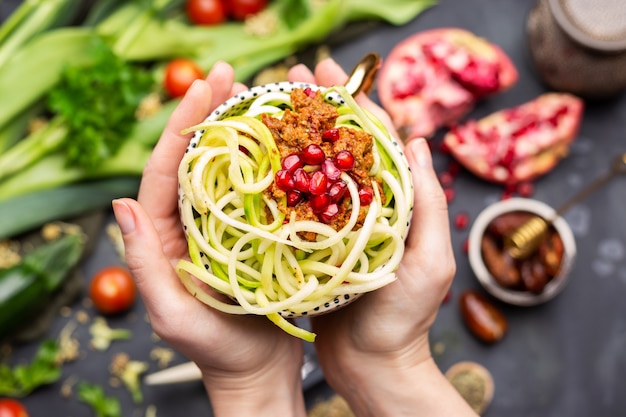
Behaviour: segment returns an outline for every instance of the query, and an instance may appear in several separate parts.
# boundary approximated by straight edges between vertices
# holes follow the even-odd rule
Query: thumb
[[[180,285],[170,261],[165,254],[160,238],[149,216],[138,202],[129,198],[115,199],[112,204],[115,217],[120,227],[125,247],[126,262],[135,279],[136,284],[149,310],[170,304],[172,297],[183,292],[184,288]]]

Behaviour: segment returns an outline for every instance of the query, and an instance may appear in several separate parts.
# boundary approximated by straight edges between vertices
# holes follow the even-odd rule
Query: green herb
[[[57,360],[59,349],[58,343],[52,340],[48,340],[41,344],[32,362],[28,364],[18,365],[12,368],[4,364],[0,366],[0,395],[5,395],[15,397],[22,397],[27,395],[40,386],[56,382],[61,376],[61,367]]]
[[[280,14],[283,20],[286,24],[288,28],[293,29],[295,28],[309,17],[311,13],[311,9],[307,0],[283,0],[279,2],[282,3],[281,12]]]
[[[103,41],[95,41],[95,61],[89,65],[68,66],[62,75],[61,82],[50,92],[49,99],[50,110],[61,116],[68,127],[67,135],[69,139],[62,143],[69,165],[77,165],[88,170],[96,168],[100,163],[116,154],[136,122],[135,112],[141,101],[151,89],[153,80],[151,74],[137,66],[129,64],[116,56]]]
[[[78,396],[81,401],[91,406],[97,417],[122,417],[120,404],[118,399],[114,397],[110,397],[105,395],[103,388],[98,385],[85,382],[80,382],[78,385]]]

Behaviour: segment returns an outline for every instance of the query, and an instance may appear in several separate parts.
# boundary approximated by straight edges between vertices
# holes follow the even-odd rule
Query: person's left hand
[[[196,363],[202,371],[204,381],[216,416],[240,415],[271,416],[303,416],[305,412],[301,386],[301,371],[303,350],[301,341],[287,334],[264,317],[231,315],[212,309],[194,298],[181,284],[173,267],[180,258],[188,258],[187,244],[179,217],[177,202],[178,166],[190,139],[190,135],[180,135],[181,130],[199,123],[219,104],[246,87],[234,83],[233,69],[225,63],[217,63],[205,80],[196,80],[172,115],[144,170],[137,201],[126,198],[113,201],[114,213],[122,231],[125,247],[126,262],[134,276],[155,333]]]

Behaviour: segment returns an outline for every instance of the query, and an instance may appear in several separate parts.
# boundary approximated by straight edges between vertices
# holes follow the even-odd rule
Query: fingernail
[[[412,140],[407,144],[417,163],[419,167],[424,168],[432,168],[432,158],[430,150],[427,141],[423,138],[417,138]]]
[[[135,229],[135,221],[134,216],[127,203],[121,200],[117,199],[112,201],[112,205],[115,217],[118,224],[123,234],[132,233]]]

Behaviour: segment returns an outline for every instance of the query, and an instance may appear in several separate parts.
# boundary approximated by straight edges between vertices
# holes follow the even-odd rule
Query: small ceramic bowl
[[[249,109],[252,102],[261,95],[281,93],[290,93],[295,89],[310,88],[315,91],[319,90],[323,92],[327,89],[313,84],[298,82],[277,82],[253,87],[232,97],[218,107],[207,117],[205,121],[218,121],[241,113]],[[340,295],[330,298],[320,305],[308,311],[302,312],[296,312],[285,310],[278,312],[282,316],[288,318],[316,316],[344,306],[359,298],[363,294],[356,293]],[[344,105],[344,100],[339,94],[333,92],[326,94],[326,100],[337,105]],[[409,168],[400,143],[392,137],[392,142],[408,172]],[[192,138],[188,147],[188,151],[196,147],[204,131],[197,131]],[[207,270],[211,270],[208,258],[203,253],[201,256]],[[179,207],[182,207],[182,202],[185,197],[179,186]],[[409,202],[409,212],[408,219],[410,220],[413,207],[412,198]]]
[[[529,212],[547,219],[554,217],[555,210],[546,204],[537,200],[524,198],[511,198],[490,205],[481,212],[472,225],[469,235],[469,259],[471,267],[481,285],[493,296],[507,303],[520,306],[532,306],[547,302],[561,292],[566,285],[571,268],[576,255],[576,248],[575,239],[571,229],[565,220],[558,216],[552,224],[562,241],[564,249],[560,268],[558,274],[552,278],[541,292],[537,294],[529,291],[510,289],[499,284],[489,271],[484,261],[481,248],[481,242],[488,226],[494,219],[503,214],[513,212]]]

